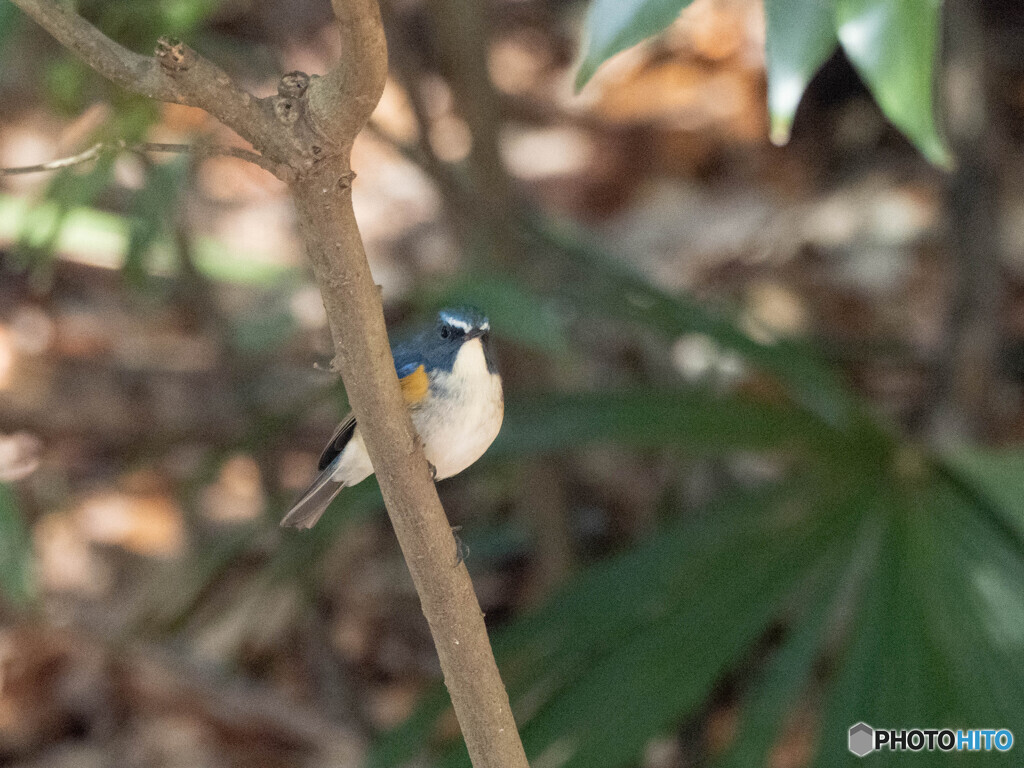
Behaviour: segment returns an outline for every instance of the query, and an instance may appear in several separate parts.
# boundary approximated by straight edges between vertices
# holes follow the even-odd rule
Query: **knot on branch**
[[[274,100],[273,105],[275,115],[280,123],[287,125],[293,125],[298,120],[301,111],[300,106],[300,101],[296,99],[284,97],[279,97]]]
[[[282,77],[278,85],[278,93],[281,97],[290,98],[298,98],[304,95],[310,83],[310,76],[300,71],[294,71],[286,74]]]
[[[180,40],[172,37],[163,36],[158,40],[155,52],[155,56],[163,68],[171,72],[180,72],[188,69],[196,58],[195,52]]]

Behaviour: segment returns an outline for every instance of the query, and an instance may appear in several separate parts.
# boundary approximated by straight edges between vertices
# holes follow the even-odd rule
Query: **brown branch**
[[[11,0],[14,4],[34,19],[54,37],[96,71],[131,92],[159,100],[201,108],[237,132],[263,154],[283,157],[298,152],[305,142],[296,141],[295,132],[277,130],[282,97],[262,99],[253,96],[237,85],[219,68],[179,41],[161,37],[153,57],[143,56],[127,49],[111,40],[87,21],[50,0]]]
[[[18,167],[0,168],[0,176],[20,175],[57,170],[87,162],[96,158],[102,153],[106,146],[104,143],[96,143],[87,149],[75,155],[39,164]]]
[[[11,0],[24,12],[35,20],[59,42],[77,55],[97,72],[129,91],[163,101],[184,103],[180,98],[172,80],[167,78],[155,59],[132,52],[106,37],[79,15],[56,3],[45,0]]]
[[[991,120],[991,77],[982,52],[991,49],[981,11],[968,0],[950,0],[944,15],[948,29],[946,80],[947,133],[958,161],[954,172],[946,177],[946,212],[950,227],[950,253],[955,281],[945,321],[943,354],[931,379],[931,393],[926,400],[932,436],[940,440],[995,440],[1009,415],[1001,405],[999,352],[1003,342],[1001,316],[1006,306],[1007,286],[1000,258],[998,233],[999,193],[1005,173],[998,149],[1002,139],[999,122]]]
[[[387,53],[377,0],[332,0],[340,28],[344,59],[320,79],[293,72],[282,78],[276,98],[256,99],[234,84],[222,71],[179,42],[162,39],[153,62],[121,48],[84,21],[59,9],[52,0],[13,0],[91,66],[132,91],[205,109],[250,142],[289,184],[295,197],[300,227],[325,304],[335,346],[335,367],[341,374],[438,651],[442,670],[473,764],[479,768],[526,768],[527,763],[487,636],[484,620],[465,565],[456,560],[456,545],[402,397],[389,348],[380,296],[371,275],[352,208],[349,151],[357,133],[363,128],[383,90],[387,72]]]
[[[128,144],[122,141],[110,143],[99,142],[78,154],[43,163],[18,167],[0,168],[0,177],[52,171],[88,162],[97,158],[105,152],[120,149],[138,153],[154,152],[165,153],[192,154],[197,157],[227,156],[251,162],[278,176],[281,169],[277,165],[257,153],[239,147],[197,144],[156,143],[148,142]]]
[[[381,304],[365,259],[345,258],[345,254],[363,251],[355,225],[346,166],[330,167],[323,164],[317,167],[316,183],[293,185],[301,224],[335,337],[336,363],[341,372],[351,404],[357,416],[397,536],[416,587],[436,645],[445,679],[474,765],[478,768],[528,765],[487,637],[483,617],[464,564],[457,564],[456,545],[409,419],[392,418],[395,413],[406,414],[386,341]]]
[[[377,0],[332,0],[332,5],[339,24],[343,57],[328,73],[310,83],[308,101],[312,121],[328,139],[340,145],[346,152],[354,138],[366,123],[382,95],[387,76],[387,48]]]

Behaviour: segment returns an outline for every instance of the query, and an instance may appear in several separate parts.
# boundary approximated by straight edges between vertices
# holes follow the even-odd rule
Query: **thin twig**
[[[17,175],[57,170],[83,163],[96,158],[101,154],[105,147],[104,143],[100,142],[95,144],[82,152],[75,155],[35,165],[7,168],[0,168],[0,176]]]
[[[147,142],[129,144],[123,141],[115,142],[99,142],[78,154],[40,164],[8,168],[0,168],[0,177],[51,171],[70,167],[96,159],[105,152],[124,150],[139,153],[147,152],[192,154],[198,157],[227,156],[251,162],[275,174],[278,165],[270,161],[258,153],[239,147],[198,144],[155,143]]]

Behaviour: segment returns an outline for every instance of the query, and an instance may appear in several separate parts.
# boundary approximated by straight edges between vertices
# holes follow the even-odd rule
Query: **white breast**
[[[436,479],[443,479],[459,473],[480,458],[498,434],[503,420],[503,398],[500,376],[489,373],[480,339],[474,339],[462,345],[451,373],[435,372],[432,376],[431,388],[424,401],[412,410],[412,420],[423,442],[427,460],[436,467]],[[358,427],[337,461],[332,475],[335,479],[348,485],[359,483],[374,472]]]
[[[427,458],[437,471],[436,479],[442,479],[459,473],[480,458],[498,434],[503,420],[503,398],[500,377],[488,371],[481,339],[473,339],[462,345],[450,374],[436,372],[428,398],[430,402],[413,412],[413,421],[423,441]]]

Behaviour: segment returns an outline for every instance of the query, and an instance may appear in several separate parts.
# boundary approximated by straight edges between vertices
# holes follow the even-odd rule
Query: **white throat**
[[[503,419],[503,398],[500,376],[489,372],[481,338],[476,338],[464,343],[458,352],[451,373],[435,373],[436,391],[431,393],[431,405],[413,413],[413,420],[423,440],[428,460],[436,467],[438,480],[456,474],[478,459],[496,437]]]
[[[462,345],[456,356],[451,375],[457,381],[477,379],[489,375],[488,368],[481,338],[474,338]]]

